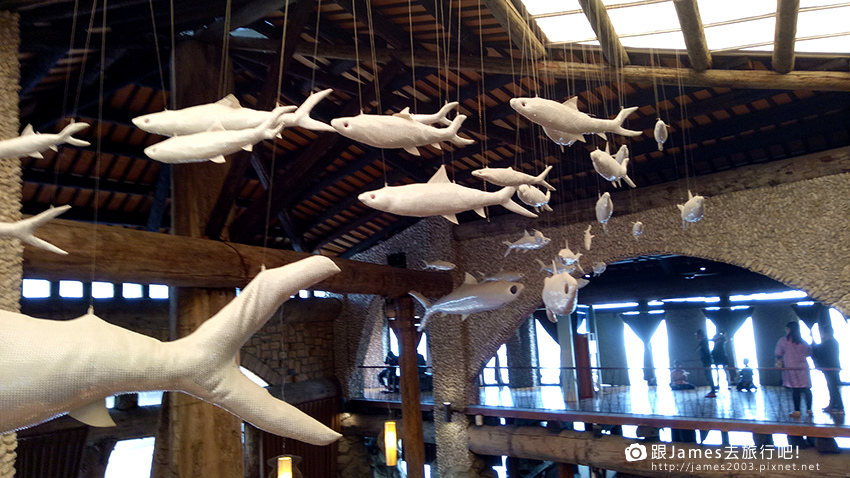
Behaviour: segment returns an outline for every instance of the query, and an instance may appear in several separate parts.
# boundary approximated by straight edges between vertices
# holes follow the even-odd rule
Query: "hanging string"
[[[229,58],[230,30],[232,15],[232,0],[227,0],[224,19],[224,28],[222,44],[222,52],[220,68],[220,73],[218,91],[218,97],[223,97],[227,92],[226,80],[228,75],[227,66],[229,63]]]
[[[361,60],[359,50],[359,43],[357,27],[357,9],[356,6],[352,8],[353,24],[353,30],[355,50],[355,56],[356,64],[355,68],[357,75],[357,83],[360,112],[362,115],[364,108],[363,104],[362,85],[362,71]]]
[[[314,62],[318,57],[318,51],[320,24],[321,15],[322,7],[322,0],[318,0],[317,10],[317,14],[315,28],[315,39],[313,49],[313,56]],[[311,74],[311,87],[310,89],[311,93],[315,91],[316,85],[315,86],[316,81],[315,79],[318,68],[313,68]]]
[[[75,0],[72,21],[70,40],[68,52],[69,55],[73,51],[77,25],[77,20],[79,8],[79,0]],[[71,68],[66,68],[65,81],[62,106],[62,117],[64,118],[67,113],[67,105],[70,86]]]
[[[171,67],[172,83],[175,83],[176,71],[176,46],[175,23],[174,4],[174,0],[169,0],[170,26],[171,52],[171,59],[172,57]],[[171,109],[176,109],[177,100],[176,99],[176,94],[171,94],[170,99]]]
[[[72,116],[76,117],[78,112],[80,97],[81,97],[88,54],[89,49],[94,26],[94,21],[96,14],[97,4],[97,0],[93,0],[92,6],[83,53],[83,57],[81,65],[80,72],[75,99],[74,106],[72,110]]]
[[[153,0],[149,0],[152,27],[158,70],[160,78],[162,100],[164,109],[167,105],[167,92],[165,84],[164,70],[162,65],[162,61],[157,30],[155,15],[154,11]]]
[[[103,110],[104,96],[106,41],[107,11],[107,0],[104,0],[103,6],[101,42],[99,90],[98,115],[97,119],[98,121],[95,158],[95,169],[94,173],[95,187],[93,199],[93,220],[92,224],[93,234],[93,246],[90,282],[94,282],[96,277],[96,269],[98,246],[98,236],[96,232],[98,221],[100,182],[100,169],[102,148],[103,128]],[[94,299],[90,293],[89,311],[93,311]]]

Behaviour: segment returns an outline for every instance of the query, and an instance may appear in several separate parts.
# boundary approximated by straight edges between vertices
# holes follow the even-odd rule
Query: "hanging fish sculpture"
[[[598,149],[590,153],[590,157],[593,165],[598,174],[605,179],[611,182],[615,187],[619,187],[621,179],[625,181],[630,187],[637,187],[628,176],[627,169],[629,158],[625,157],[621,163],[609,154],[607,143],[604,151]]]
[[[418,217],[443,216],[454,224],[458,224],[456,214],[468,210],[474,210],[480,217],[485,217],[484,207],[500,204],[511,211],[526,217],[537,218],[536,214],[525,209],[511,200],[515,191],[514,187],[506,187],[499,191],[491,193],[462,186],[449,181],[444,164],[438,170],[427,183],[413,184],[398,186],[389,186],[360,194],[358,199],[371,208],[398,215]]]
[[[557,130],[551,128],[543,127],[543,131],[550,139],[561,147],[561,151],[563,151],[565,147],[569,147],[577,140],[584,142],[583,136],[569,133]]]
[[[638,236],[640,236],[644,231],[644,225],[639,220],[638,222],[634,222],[632,225],[632,234],[635,238],[637,241]]]
[[[495,281],[503,281],[516,282],[522,279],[525,275],[521,272],[505,271],[501,271],[491,275],[487,275],[480,272],[478,273],[482,278],[480,283]]]
[[[698,195],[694,197],[689,189],[688,194],[689,200],[683,205],[677,205],[680,211],[683,227],[686,230],[688,222],[693,223],[700,221],[704,215],[704,197]]]
[[[538,188],[524,184],[519,186],[517,190],[517,194],[520,200],[527,205],[533,207],[538,214],[541,209],[552,212],[553,210],[548,204],[551,198],[551,191],[547,190],[545,194],[541,192]]]
[[[565,265],[557,261],[552,262],[553,266],[548,265],[539,259],[535,259],[540,266],[540,272],[547,272],[551,274],[555,274],[566,273],[571,274],[576,271],[580,268],[579,262],[575,262],[569,265]]]
[[[444,271],[450,271],[455,269],[456,265],[450,262],[446,261],[437,260],[435,261],[423,261],[425,266],[425,270]]]
[[[609,192],[605,192],[598,200],[595,206],[595,210],[597,219],[603,226],[603,232],[608,233],[607,224],[613,213],[613,204]]]
[[[542,186],[552,192],[556,189],[546,182],[546,177],[551,170],[553,166],[551,165],[546,167],[540,175],[534,176],[517,171],[510,167],[502,168],[492,168],[486,167],[482,169],[472,171],[472,175],[482,179],[493,184],[505,187],[518,187],[522,185],[537,185]]]
[[[215,127],[220,127],[227,131],[252,129],[266,123],[271,116],[279,116],[284,127],[300,127],[316,131],[329,132],[335,131],[331,126],[310,118],[313,107],[330,94],[333,89],[327,89],[310,95],[300,107],[290,106],[283,106],[271,111],[261,111],[242,107],[236,97],[231,94],[216,102],[174,110],[168,110],[137,117],[132,120],[135,126],[147,132],[167,136],[182,136],[205,132]]]
[[[579,259],[583,255],[580,253],[575,253],[571,251],[568,244],[568,240],[565,240],[565,248],[561,249],[558,254],[563,264],[568,265],[574,264],[578,264]]]
[[[592,240],[595,236],[591,234],[592,225],[588,225],[588,226],[584,233],[584,246],[586,251],[590,251],[591,249],[592,244]]]
[[[563,272],[544,279],[544,283],[542,297],[547,312],[547,316],[551,322],[557,322],[557,315],[570,315],[576,310],[577,304],[577,295],[578,289],[582,288],[590,282],[584,279],[576,279],[568,273]],[[553,260],[553,268],[556,267]]]
[[[663,145],[666,141],[668,137],[668,126],[659,118],[658,118],[654,128],[654,137],[658,145],[658,150],[661,151],[663,150]]]
[[[606,271],[607,267],[606,263],[602,262],[595,262],[592,266],[593,277],[599,276]]]
[[[89,142],[71,137],[71,136],[89,127],[88,123],[82,123],[70,122],[59,134],[42,134],[34,132],[32,125],[27,125],[19,137],[4,140],[0,140],[0,158],[19,158],[24,156],[28,156],[39,159],[43,158],[41,152],[50,149],[54,151],[58,150],[58,145],[66,143],[74,146],[83,147],[90,146]]]
[[[615,158],[618,164],[622,164],[630,158],[628,145],[623,144],[618,150],[615,156]]]
[[[371,115],[361,114],[357,116],[337,118],[331,121],[331,126],[340,134],[348,138],[377,148],[390,149],[400,148],[415,156],[421,156],[417,147],[429,145],[441,150],[440,142],[445,141],[450,142],[459,147],[474,143],[473,140],[463,138],[457,135],[460,127],[467,116],[458,114],[448,127],[442,128],[436,128],[422,123],[416,120],[407,112],[390,115]]]
[[[539,230],[533,230],[534,234],[533,235],[529,234],[527,230],[525,230],[522,237],[513,242],[503,241],[504,244],[508,246],[508,248],[503,257],[507,257],[512,250],[520,250],[524,252],[531,250],[537,250],[549,244],[551,240],[543,235]]]
[[[425,309],[418,331],[422,331],[426,327],[428,319],[435,314],[458,314],[464,320],[473,313],[496,310],[516,300],[524,288],[523,284],[517,282],[503,281],[493,281],[478,283],[474,277],[466,272],[464,283],[452,292],[438,300],[433,304],[421,294],[412,290],[408,294],[415,298]]]
[[[430,125],[435,123],[439,123],[446,126],[451,125],[451,120],[448,120],[446,116],[452,110],[457,107],[458,102],[449,102],[440,109],[437,113],[428,115],[424,114],[410,114],[409,107],[406,107],[399,113],[404,114],[408,114],[413,120],[426,125]]]
[[[241,130],[227,130],[219,126],[212,127],[209,131],[182,136],[176,136],[150,146],[144,150],[145,154],[152,159],[165,163],[176,164],[210,161],[217,163],[224,163],[226,155],[242,150],[252,151],[253,145],[261,141],[273,139],[281,131],[284,126],[280,118],[284,113],[286,107],[277,107],[273,115],[267,116],[265,122],[254,128]]]
[[[69,254],[67,252],[45,241],[34,236],[35,229],[71,208],[70,204],[54,208],[53,207],[35,216],[12,223],[4,223],[0,222],[0,237],[13,237],[33,246],[63,255]]]
[[[526,98],[514,98],[510,100],[511,107],[523,116],[550,131],[557,131],[560,138],[566,142],[584,141],[583,134],[596,134],[604,137],[604,133],[608,132],[628,136],[635,136],[643,134],[639,131],[634,131],[623,128],[622,124],[628,116],[638,109],[637,107],[622,109],[614,120],[594,118],[578,110],[577,97],[572,97],[562,104],[548,99],[524,97]]]
[[[105,407],[105,397],[116,394],[149,391],[180,391],[217,405],[259,428],[274,434],[316,445],[327,445],[337,440],[341,435],[285,402],[276,399],[240,372],[236,357],[242,345],[262,327],[281,305],[293,295],[340,271],[328,257],[312,256],[289,265],[260,272],[236,298],[191,334],[178,340],[166,343],[108,323],[90,313],[69,321],[44,320],[6,311],[0,313],[0,363],[15,365],[0,368],[0,432],[4,433],[35,425],[66,414],[93,426],[114,426]]]

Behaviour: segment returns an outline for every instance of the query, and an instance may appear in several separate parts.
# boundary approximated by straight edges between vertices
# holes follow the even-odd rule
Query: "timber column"
[[[7,139],[17,136],[19,131],[19,73],[20,67],[17,56],[20,39],[18,25],[18,15],[0,10],[0,139]],[[2,310],[18,312],[22,277],[22,244],[17,239],[0,239],[0,306]],[[0,222],[13,222],[21,219],[21,171],[19,159],[0,158]],[[15,475],[15,450],[17,446],[16,435],[14,433],[0,437],[0,478],[9,478]]]
[[[228,478],[244,476],[241,437],[241,420],[223,409],[184,394],[172,393],[163,403],[160,430],[157,442],[153,477],[158,478],[180,477]],[[175,165],[172,172],[172,222],[174,234],[201,238],[230,164],[200,163]],[[179,108],[216,101],[221,97],[222,83],[228,91],[233,90],[229,64],[225,67],[226,81],[220,82],[220,49],[190,41],[179,44],[173,56],[172,77],[173,106]],[[235,297],[235,289],[177,288],[171,303],[176,313],[174,327],[175,339],[188,335]]]

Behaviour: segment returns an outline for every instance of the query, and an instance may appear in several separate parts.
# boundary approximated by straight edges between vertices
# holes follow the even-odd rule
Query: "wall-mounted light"
[[[397,443],[398,441],[395,421],[387,421],[384,425],[384,434],[385,456],[386,466],[397,466]]]
[[[292,460],[291,456],[279,456],[277,463],[277,478],[293,478],[292,465]]]
[[[443,402],[444,410],[444,421],[449,424],[452,420],[452,406],[451,402]]]
[[[481,415],[476,415],[475,418],[475,422],[476,426],[483,426],[484,422],[484,417]]]

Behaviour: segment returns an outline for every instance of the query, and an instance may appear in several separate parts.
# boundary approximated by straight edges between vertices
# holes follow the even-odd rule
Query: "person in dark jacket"
[[[844,414],[844,407],[840,392],[840,347],[838,342],[835,338],[832,326],[828,325],[824,325],[821,329],[821,344],[816,344],[813,348],[813,358],[817,367],[821,370],[826,380],[829,394],[829,405],[823,410],[830,413]]]
[[[697,350],[700,356],[707,382],[711,385],[711,391],[705,396],[708,398],[712,398],[716,397],[716,387],[712,372],[712,357],[708,339],[705,334],[704,330],[700,329],[696,331],[695,335],[698,342]]]

